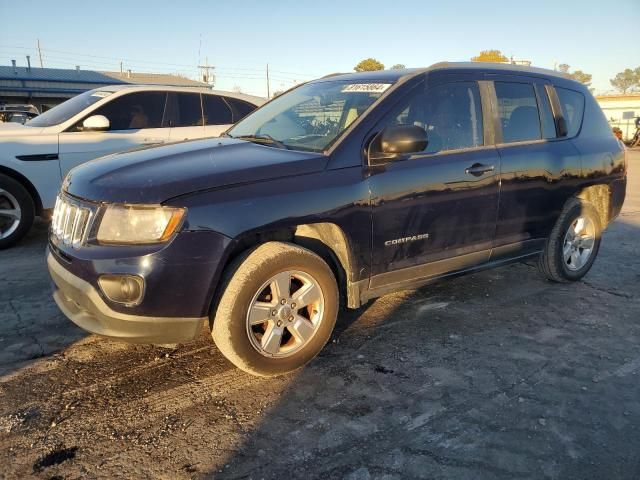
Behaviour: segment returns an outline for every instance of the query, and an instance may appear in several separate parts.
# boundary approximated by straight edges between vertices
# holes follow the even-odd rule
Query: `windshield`
[[[323,81],[303,85],[275,99],[248,116],[227,132],[227,136],[238,138],[246,138],[251,141],[262,141],[267,145],[310,151],[323,151],[354,121],[391,86],[391,83],[357,83],[353,81]]]
[[[45,112],[39,116],[26,123],[27,126],[36,127],[46,127],[56,125],[64,122],[98,101],[114,93],[107,91],[92,90],[85,92],[66,101]]]

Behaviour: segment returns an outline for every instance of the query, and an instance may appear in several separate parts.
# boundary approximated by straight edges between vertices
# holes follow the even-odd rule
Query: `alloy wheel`
[[[6,190],[0,188],[0,239],[5,239],[15,232],[20,224],[22,214],[20,206],[18,202],[14,196]]]
[[[566,267],[573,272],[579,270],[587,264],[592,254],[596,239],[594,222],[588,217],[584,216],[580,216],[572,222],[565,236],[563,246],[563,257]]]
[[[324,313],[324,295],[316,279],[308,273],[293,270],[278,273],[262,285],[252,299],[246,318],[247,332],[252,345],[258,352],[267,357],[287,357],[297,352],[310,342],[322,321]]]

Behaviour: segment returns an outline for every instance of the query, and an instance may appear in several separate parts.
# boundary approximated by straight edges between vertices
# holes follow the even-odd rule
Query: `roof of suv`
[[[334,74],[323,77],[318,81],[329,80],[361,80],[366,79],[371,81],[390,82],[394,82],[404,77],[408,77],[432,71],[445,70],[466,71],[464,70],[503,73],[512,73],[538,76],[562,78],[572,80],[567,74],[552,70],[535,67],[531,67],[509,64],[481,62],[440,62],[425,68],[416,68],[392,70],[384,70],[352,73]]]
[[[184,87],[180,87],[160,85],[110,85],[108,86],[101,87],[94,89],[100,91],[117,92],[125,90],[128,91],[158,91],[183,92],[192,92],[219,95],[247,101],[259,106],[266,102],[266,99],[256,96],[240,93],[224,91],[214,90],[206,88]]]

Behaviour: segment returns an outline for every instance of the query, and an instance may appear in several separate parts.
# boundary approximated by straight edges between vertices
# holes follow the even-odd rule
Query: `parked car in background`
[[[49,245],[48,266],[56,287],[54,298],[61,309],[74,323],[91,332],[132,342],[173,343],[194,340],[206,322],[220,351],[238,367],[256,375],[276,375],[298,368],[313,358],[330,338],[341,302],[354,309],[385,293],[421,286],[445,276],[476,271],[524,259],[537,260],[541,274],[556,282],[578,281],[589,271],[598,253],[603,229],[619,214],[627,191],[625,147],[614,137],[601,110],[586,86],[554,71],[478,62],[469,64],[438,64],[426,69],[381,71],[332,76],[307,83],[279,96],[238,123],[220,139],[193,141],[121,154],[74,169],[65,180],[55,208]]]
[[[23,124],[39,115],[38,109],[33,105],[28,104],[24,105],[20,104],[5,104],[0,106],[0,123],[16,123]]]
[[[105,87],[85,92],[51,109],[21,126],[0,128],[0,249],[9,247],[19,240],[31,227],[34,217],[53,207],[61,181],[71,168],[98,157],[140,146],[150,146],[191,139],[217,136],[263,103],[264,99],[243,94],[191,88],[125,85]]]
[[[29,104],[2,104],[0,107],[0,113],[11,111],[29,112],[37,115],[40,113],[36,106]]]
[[[24,124],[28,121],[38,116],[39,114],[28,111],[0,111],[0,123],[13,123]]]

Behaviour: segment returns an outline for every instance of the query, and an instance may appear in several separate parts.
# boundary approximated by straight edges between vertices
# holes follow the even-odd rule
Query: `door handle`
[[[465,169],[465,173],[475,176],[481,176],[486,173],[494,170],[494,165],[487,165],[479,163],[474,163],[473,165]]]
[[[157,145],[165,143],[165,141],[164,140],[156,139],[158,140],[150,139],[146,139],[141,142],[141,145],[149,146],[152,145]]]

